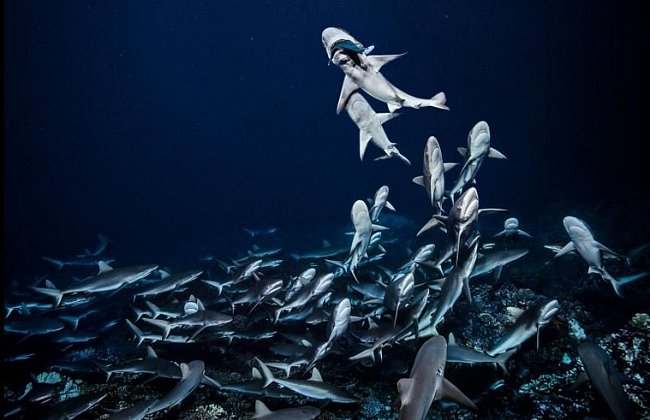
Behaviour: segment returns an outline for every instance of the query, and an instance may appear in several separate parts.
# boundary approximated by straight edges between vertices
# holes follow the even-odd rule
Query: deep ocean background
[[[429,134],[438,137],[446,161],[460,161],[455,147],[465,146],[467,133],[479,119],[490,123],[493,146],[508,156],[508,161],[486,161],[479,174],[478,189],[483,207],[507,207],[534,236],[554,230],[556,243],[567,241],[560,222],[567,213],[584,217],[604,243],[624,252],[649,238],[647,215],[650,209],[641,143],[647,139],[643,112],[647,89],[648,28],[639,2],[592,1],[564,2],[409,2],[341,1],[319,2],[280,1],[70,2],[15,1],[4,4],[4,173],[5,281],[27,279],[50,268],[41,256],[68,257],[94,244],[97,232],[113,239],[108,251],[119,263],[154,263],[187,266],[204,254],[234,255],[251,245],[242,228],[278,227],[278,244],[289,250],[317,248],[323,238],[349,240],[340,234],[350,226],[349,211],[355,199],[370,197],[381,184],[388,184],[398,213],[413,221],[413,235],[431,214],[426,194],[410,180],[421,173],[423,147]],[[378,54],[409,53],[381,70],[389,80],[407,92],[424,98],[445,90],[451,111],[404,109],[402,117],[385,125],[389,137],[414,164],[409,168],[397,160],[373,162],[379,151],[371,145],[362,163],[358,156],[358,131],[346,114],[336,115],[335,108],[344,74],[335,66],[329,65],[319,36],[326,26],[341,26]],[[386,105],[370,100],[376,112],[386,112]],[[496,232],[503,219],[498,217],[489,231]]]

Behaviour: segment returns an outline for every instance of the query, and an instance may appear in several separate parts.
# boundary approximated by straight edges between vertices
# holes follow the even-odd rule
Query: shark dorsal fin
[[[403,378],[398,381],[397,385],[398,391],[402,405],[408,404],[410,400],[411,390],[414,384],[414,379],[410,378]]]
[[[259,400],[255,400],[255,413],[254,418],[266,416],[271,414],[272,412],[264,403]]]
[[[511,317],[516,319],[518,317],[524,312],[524,310],[516,307],[507,307],[506,309],[507,311]]]
[[[457,345],[456,342],[454,334],[450,332],[448,338],[448,345]]]
[[[155,352],[151,346],[147,346],[147,358],[158,358],[157,354]]]
[[[56,286],[49,280],[45,280],[45,284],[47,288],[52,289],[56,289]]]
[[[323,240],[322,245],[323,248],[327,248],[331,247],[331,243],[329,241],[325,240]]]
[[[464,157],[467,157],[467,148],[463,147],[458,147],[457,150],[460,155]]]
[[[21,308],[21,314],[26,317],[31,315],[31,313],[29,310],[29,309],[25,303],[23,301]]]
[[[187,364],[183,363],[181,363],[180,366],[182,377],[182,379],[185,379],[188,375],[190,370]]]
[[[98,264],[99,272],[98,274],[113,270],[113,268],[107,263],[103,261],[99,261]]]
[[[442,382],[441,386],[440,393],[436,395],[436,399],[440,399],[449,400],[456,402],[461,405],[472,409],[477,411],[477,408],[473,402],[461,391],[453,384],[448,380],[442,377]]]
[[[312,371],[312,374],[309,380],[312,381],[323,382],[321,375],[317,368],[314,367]]]
[[[262,376],[259,370],[255,367],[253,367],[251,372],[252,378],[257,379],[262,379]]]
[[[161,269],[157,270],[159,271],[161,279],[164,279],[170,276],[170,273],[168,271]]]
[[[368,318],[369,329],[373,329],[378,328],[378,324],[371,318]]]
[[[204,305],[201,300],[197,298],[196,301],[199,311],[204,311],[206,310]]]

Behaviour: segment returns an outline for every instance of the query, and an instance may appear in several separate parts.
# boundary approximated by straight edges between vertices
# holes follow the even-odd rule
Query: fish
[[[458,152],[465,158],[465,162],[458,177],[447,195],[453,200],[455,196],[461,192],[466,185],[475,181],[478,172],[484,160],[488,158],[507,159],[505,155],[495,149],[490,147],[490,132],[489,125],[484,121],[479,121],[471,130],[468,136],[468,144],[467,148],[458,147]]]
[[[436,328],[448,311],[450,311],[460,296],[460,294],[464,291],[469,302],[471,302],[471,296],[468,283],[469,277],[474,267],[477,257],[478,240],[473,246],[468,256],[462,264],[455,267],[447,277],[443,284],[441,294],[438,299],[435,311],[432,315],[430,327],[433,334],[437,335]]]
[[[616,370],[610,357],[603,349],[591,342],[582,342],[578,348],[578,353],[584,367],[585,371],[578,379],[577,384],[584,381],[588,378],[594,388],[607,404],[615,418],[618,420],[630,419],[634,418],[629,403],[621,382],[620,375]]]
[[[495,280],[499,279],[504,266],[528,254],[528,249],[514,249],[512,250],[497,251],[486,254],[480,254],[477,259],[476,263],[469,278],[471,278],[483,275],[488,273],[494,271]]]
[[[170,275],[145,290],[137,292],[133,297],[147,297],[173,291],[193,281],[203,274],[203,270],[193,270],[191,271],[187,271]]]
[[[393,325],[396,326],[400,306],[405,306],[408,301],[412,298],[415,285],[414,280],[414,276],[412,272],[400,275],[399,275],[387,286],[384,301],[384,305],[388,308],[395,311],[393,319]]]
[[[394,212],[396,211],[395,207],[388,201],[389,189],[388,185],[383,185],[376,191],[373,202],[372,206],[369,211],[371,217],[371,221],[374,222],[378,221],[380,214],[384,207]]]
[[[441,149],[435,136],[430,136],[426,143],[424,152],[423,175],[413,178],[413,182],[420,186],[424,187],[432,205],[438,214],[443,212],[442,204],[445,198],[444,179],[444,173],[458,165],[458,163],[444,163],[443,161]]]
[[[588,274],[599,274],[602,279],[610,282],[615,292],[619,297],[623,298],[621,287],[624,284],[630,283],[630,281],[623,283],[612,276],[604,267],[602,255],[603,252],[620,258],[624,260],[625,257],[613,251],[600,243],[596,241],[589,227],[584,221],[572,216],[566,216],[563,220],[564,227],[571,239],[571,241],[558,251],[555,256],[556,258],[571,252],[576,251],[588,265]]]
[[[96,293],[114,291],[128,284],[131,284],[146,277],[151,273],[158,268],[158,265],[140,265],[115,269],[104,263],[100,264],[100,271],[97,275],[78,282],[62,290],[57,289],[54,287],[30,287],[35,291],[49,296],[53,298],[55,307],[59,306],[63,297],[68,294],[77,293]]]
[[[39,416],[39,418],[48,420],[71,419],[89,411],[102,401],[108,394],[105,394],[99,395],[83,395],[67,399],[47,407],[47,411],[43,416]]]
[[[385,155],[374,159],[379,160],[393,158],[398,158],[407,165],[411,165],[410,161],[400,153],[396,145],[389,140],[383,128],[382,124],[399,116],[397,113],[376,113],[363,96],[357,93],[353,93],[347,102],[346,110],[349,116],[359,129],[359,147],[360,159],[362,162],[368,145],[370,141],[383,151]]]
[[[262,402],[256,399],[255,404],[255,413],[251,419],[277,420],[308,420],[313,419],[319,416],[321,412],[321,410],[315,407],[307,406],[288,408],[272,411]]]
[[[425,419],[432,402],[436,400],[451,400],[474,410],[478,410],[474,403],[454,385],[443,376],[447,357],[447,344],[443,336],[436,336],[427,340],[419,349],[412,367],[409,377],[400,379],[397,383],[401,403],[399,420],[421,420]]]
[[[256,236],[268,235],[271,235],[277,233],[279,229],[275,227],[270,227],[266,228],[253,229],[245,228],[241,228],[250,235],[253,240]]]
[[[550,322],[560,309],[557,299],[549,301],[544,301],[531,305],[527,310],[520,310],[516,308],[509,308],[509,311],[517,316],[515,323],[510,329],[487,354],[493,356],[503,353],[511,349],[520,347],[528,338],[537,335],[537,347],[539,350],[540,334],[541,328]]]
[[[332,284],[334,278],[333,274],[329,273],[315,278],[308,285],[303,287],[295,296],[292,300],[279,308],[275,312],[275,323],[279,320],[281,314],[286,311],[290,311],[294,309],[301,308],[312,300],[322,296],[328,291]]]
[[[350,271],[357,282],[358,280],[356,277],[355,270],[362,258],[366,257],[372,234],[377,231],[386,230],[387,228],[372,223],[367,206],[362,200],[358,200],[352,205],[351,216],[355,231],[350,250],[350,254],[352,258],[349,267]]]
[[[514,237],[519,236],[528,238],[532,238],[532,236],[523,230],[519,229],[519,222],[517,218],[512,217],[505,220],[504,225],[504,229],[498,233],[493,236],[498,237],[504,236],[507,237]]]
[[[232,322],[233,318],[229,316],[216,311],[206,310],[202,303],[198,299],[199,307],[199,311],[195,313],[172,319],[167,321],[156,319],[142,318],[143,321],[163,329],[163,339],[167,338],[173,328],[186,327],[199,327],[197,331],[190,337],[190,340],[194,339],[205,329],[211,327],[220,326]]]
[[[381,66],[403,55],[382,55],[368,56],[363,52],[358,52],[340,47],[341,43],[347,41],[353,44],[356,42],[347,31],[337,28],[329,27],[322,31],[322,40],[330,61],[343,70],[345,76],[337,107],[337,115],[344,109],[352,93],[360,88],[373,97],[387,104],[390,113],[402,107],[420,108],[425,107],[434,107],[447,110],[445,93],[441,92],[428,99],[417,98],[402,91],[389,82],[380,72]]]
[[[204,362],[200,360],[194,360],[188,364],[182,363],[180,366],[182,377],[178,384],[169,392],[156,400],[156,402],[148,409],[147,414],[152,414],[178,405],[189,395],[196,389],[203,379],[205,369]]]
[[[317,368],[313,368],[310,380],[290,379],[283,379],[275,377],[266,365],[260,359],[255,358],[260,367],[265,387],[272,383],[276,383],[293,391],[301,395],[311,398],[321,400],[327,400],[340,403],[355,403],[358,401],[351,395],[345,391],[323,382],[321,375]]]

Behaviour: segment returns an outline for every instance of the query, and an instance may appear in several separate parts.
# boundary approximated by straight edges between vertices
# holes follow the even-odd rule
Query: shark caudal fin
[[[428,101],[427,101],[426,105],[430,106],[444,110],[449,110],[449,106],[446,106],[446,96],[444,92],[439,92],[439,93],[435,95]]]
[[[274,376],[270,370],[260,359],[256,357],[255,359],[258,363],[260,367],[262,376],[264,383],[263,388],[265,388],[275,381],[275,377]]]

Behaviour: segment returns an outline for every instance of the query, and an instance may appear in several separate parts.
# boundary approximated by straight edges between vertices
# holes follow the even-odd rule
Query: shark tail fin
[[[637,273],[637,274],[621,277],[618,279],[613,278],[609,273],[605,272],[607,276],[609,276],[608,280],[611,282],[614,289],[618,296],[622,298],[624,297],[620,287],[636,281],[645,277],[648,276],[649,272]]]
[[[440,92],[435,95],[428,101],[428,105],[432,106],[433,107],[445,110],[449,110],[449,108],[446,104],[446,96],[444,92]]]
[[[39,293],[52,297],[54,301],[54,307],[58,307],[60,304],[62,300],[63,294],[60,290],[54,288],[50,288],[34,287],[32,285],[31,289]]]
[[[495,360],[496,364],[501,368],[506,375],[510,374],[509,373],[507,369],[507,362],[512,355],[517,352],[517,348],[514,348],[496,357]]]

